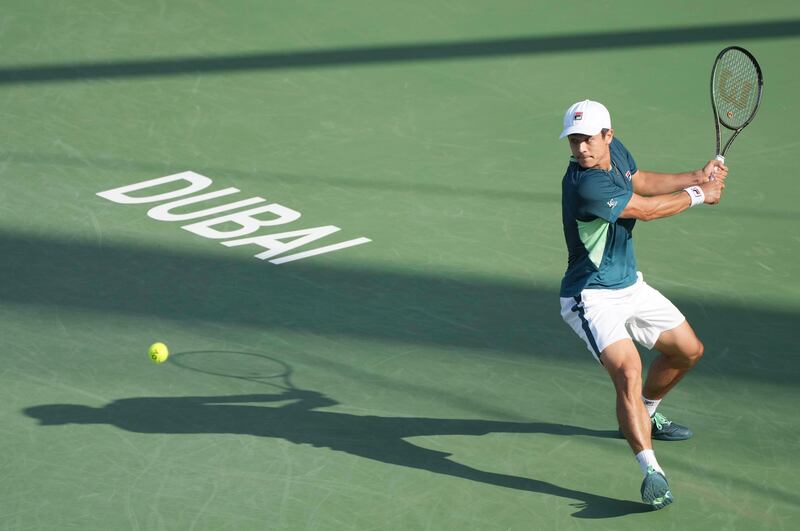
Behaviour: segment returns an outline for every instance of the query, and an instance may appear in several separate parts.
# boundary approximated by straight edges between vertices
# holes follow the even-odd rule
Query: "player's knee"
[[[704,346],[702,342],[698,340],[694,350],[691,356],[690,355],[691,365],[695,364],[700,360],[704,354]]]
[[[697,340],[692,346],[683,350],[678,360],[680,364],[687,368],[693,367],[702,357],[704,353],[704,346],[701,341]]]

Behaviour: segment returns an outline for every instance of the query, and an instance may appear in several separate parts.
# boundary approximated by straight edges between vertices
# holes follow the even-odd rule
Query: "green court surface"
[[[2,530],[695,530],[791,530],[800,522],[797,327],[800,314],[798,183],[795,174],[800,8],[796,2],[640,2],[406,1],[56,2],[8,0],[0,13],[0,115],[4,134],[0,155],[0,330],[2,334],[0,524]],[[560,183],[569,153],[559,136],[564,108],[587,97],[609,106],[615,130],[646,170],[679,171],[697,168],[715,154],[708,80],[715,53],[728,44],[744,45],[760,59],[766,79],[763,107],[729,152],[729,184],[721,204],[636,226],[637,258],[647,280],[681,307],[707,347],[703,361],[663,402],[659,411],[695,429],[691,441],[654,444],[677,501],[664,511],[650,512],[639,501],[640,470],[625,441],[617,438],[613,388],[606,374],[559,317],[558,287],[566,262],[560,214]],[[251,233],[260,236],[333,226],[340,230],[277,257],[362,238],[368,242],[279,264],[254,257],[278,240],[226,246],[180,227],[257,205],[186,221],[157,221],[147,214],[163,201],[121,205],[97,193],[189,170],[214,181],[201,194],[235,187],[239,193],[207,200],[203,209],[257,197],[301,218]],[[146,348],[157,340],[168,344],[173,355],[162,366],[149,362]],[[174,209],[173,215],[195,212],[200,204]],[[231,221],[213,228],[230,232],[239,227]]]

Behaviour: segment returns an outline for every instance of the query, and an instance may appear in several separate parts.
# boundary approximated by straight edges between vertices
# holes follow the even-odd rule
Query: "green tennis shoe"
[[[669,420],[660,413],[656,412],[651,418],[651,435],[652,439],[670,441],[686,440],[693,436],[693,432],[687,427],[680,425]]]
[[[693,435],[692,430],[687,427],[678,424],[669,420],[660,413],[655,413],[651,418],[651,438],[654,439],[668,441],[676,441],[690,439]],[[623,430],[619,429],[619,437],[624,438]]]
[[[644,503],[650,505],[655,510],[661,509],[672,503],[674,500],[665,476],[661,473],[655,470],[652,466],[648,466],[647,470],[647,474],[642,483],[641,488],[641,496]]]

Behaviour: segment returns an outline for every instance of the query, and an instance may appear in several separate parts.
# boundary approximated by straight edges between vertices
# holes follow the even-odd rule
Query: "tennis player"
[[[708,162],[702,169],[678,174],[658,173],[640,170],[631,154],[615,136],[608,110],[601,103],[587,100],[571,105],[565,113],[561,138],[567,137],[572,155],[562,182],[562,218],[569,259],[560,290],[562,317],[583,341],[597,361],[605,367],[616,389],[616,410],[620,428],[632,449],[644,475],[641,491],[642,500],[656,509],[666,507],[673,499],[666,477],[653,452],[651,438],[671,441],[689,439],[692,430],[669,420],[656,410],[663,398],[703,355],[704,347],[683,315],[667,298],[647,284],[637,268],[633,248],[632,231],[637,220],[648,221],[675,215],[697,205],[718,203],[727,177],[727,167],[716,160]],[[643,386],[641,359],[634,341],[650,350],[654,348],[660,353],[652,363]]]

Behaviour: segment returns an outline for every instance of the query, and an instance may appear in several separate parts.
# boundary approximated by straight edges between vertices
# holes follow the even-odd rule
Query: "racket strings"
[[[737,129],[745,125],[752,116],[758,106],[758,74],[757,69],[750,57],[735,48],[724,53],[719,59],[714,72],[713,94],[720,120],[726,127]]]

